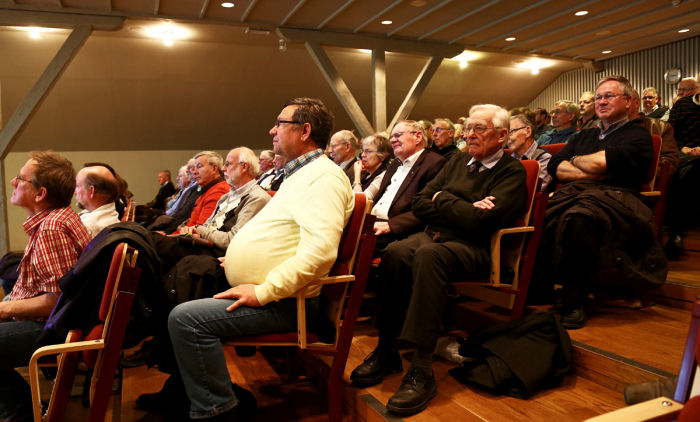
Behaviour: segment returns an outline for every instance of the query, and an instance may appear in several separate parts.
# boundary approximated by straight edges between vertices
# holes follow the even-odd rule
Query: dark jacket
[[[424,188],[427,183],[437,174],[446,162],[445,158],[426,149],[418,158],[411,168],[392,201],[388,214],[389,219],[388,223],[393,234],[398,237],[403,237],[424,229],[425,223],[414,215],[411,206],[414,195]],[[401,163],[399,160],[394,160],[389,166],[380,186],[379,190],[375,196],[375,204],[379,202]]]
[[[165,210],[165,205],[166,199],[174,194],[176,190],[172,182],[168,181],[160,187],[158,192],[155,198],[146,205],[152,208],[160,210]]]
[[[38,340],[42,344],[50,344],[63,342],[69,330],[81,328],[85,334],[99,323],[98,314],[106,280],[115,247],[120,243],[125,242],[139,251],[137,266],[142,269],[137,296],[137,301],[131,315],[137,314],[144,322],[150,319],[152,309],[166,303],[161,289],[156,288],[159,273],[157,256],[147,229],[133,222],[122,222],[106,227],[90,242],[79,258],[77,262],[58,282],[62,292],[56,305],[44,327],[44,331]]]

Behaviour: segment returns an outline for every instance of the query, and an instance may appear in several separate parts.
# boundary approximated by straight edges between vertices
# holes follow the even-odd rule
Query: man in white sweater
[[[337,165],[323,155],[332,128],[333,116],[319,99],[297,98],[290,101],[279,114],[271,131],[274,151],[287,159],[284,182],[265,208],[246,224],[231,241],[227,250],[225,264],[226,277],[232,288],[211,298],[181,303],[170,313],[168,325],[179,368],[190,403],[190,418],[198,419],[234,420],[247,410],[245,401],[234,393],[219,338],[296,330],[296,304],[293,294],[314,279],[328,274],[335,260],[343,229],[354,207],[354,195],[347,177]],[[312,315],[317,308],[319,290],[308,293],[307,312]]]

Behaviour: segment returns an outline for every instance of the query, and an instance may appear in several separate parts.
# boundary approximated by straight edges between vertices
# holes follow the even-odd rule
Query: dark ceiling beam
[[[521,40],[510,44],[502,49],[507,51],[525,43],[531,42],[556,33],[562,31],[564,31],[571,28],[611,14],[617,13],[633,6],[646,2],[648,0],[637,0],[633,2],[625,4],[619,7],[579,20],[574,23],[562,26],[559,25],[555,26],[553,30],[545,32],[530,38]],[[573,31],[577,34],[578,34],[578,31]]]
[[[423,55],[445,57],[452,57],[459,54],[463,51],[463,46],[426,41],[420,42],[411,40],[393,39],[388,39],[384,37],[331,32],[288,28],[277,28],[278,35],[291,42],[311,42],[331,46],[362,49],[380,49],[386,51],[400,52]]]
[[[396,0],[385,8],[361,24],[357,27],[353,29],[353,33],[357,33],[363,28],[394,8],[403,2],[403,0]]]
[[[318,25],[316,29],[320,30],[321,29],[329,22],[341,13],[355,1],[353,0],[348,0],[348,1],[338,8]]]
[[[35,26],[59,28],[71,28],[82,25],[88,25],[97,30],[113,30],[120,29],[123,25],[125,18],[121,16],[92,15],[84,14],[56,12],[48,12],[21,10],[0,8],[0,26]]]
[[[299,0],[298,2],[291,10],[282,20],[279,24],[279,26],[284,26],[289,19],[305,4],[307,0]]]
[[[449,41],[450,44],[454,43],[473,34],[480,32],[484,30],[500,23],[504,21],[520,15],[525,12],[549,2],[551,0],[542,0],[519,9],[515,12],[505,15],[498,19],[492,21],[475,29],[456,37]]]
[[[534,21],[527,25],[519,27],[516,30],[503,33],[489,39],[476,44],[477,48],[483,46],[497,40],[502,39],[506,37],[514,35],[524,30],[541,24],[572,12],[578,10],[589,5],[590,4],[598,2],[600,0],[590,0],[576,6],[554,14],[547,16],[540,20]]]
[[[417,38],[418,40],[422,40],[446,28],[467,18],[500,2],[502,0],[491,0],[491,1],[464,14],[422,35]]]
[[[413,23],[418,21],[438,10],[444,6],[452,2],[454,0],[443,0],[442,2],[436,5],[417,16],[409,20],[403,24],[395,28],[386,35],[391,36],[396,33]]]

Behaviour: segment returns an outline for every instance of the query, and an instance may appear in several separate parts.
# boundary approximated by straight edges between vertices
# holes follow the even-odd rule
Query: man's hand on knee
[[[252,284],[242,284],[215,295],[214,296],[215,299],[236,299],[236,301],[226,309],[229,313],[230,312],[241,306],[257,307],[261,306],[255,294],[254,285]]]

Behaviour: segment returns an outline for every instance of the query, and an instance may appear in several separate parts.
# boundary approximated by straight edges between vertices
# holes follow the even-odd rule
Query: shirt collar
[[[30,235],[33,230],[54,210],[52,209],[46,209],[35,214],[27,218],[23,224],[23,228],[26,234]]]
[[[403,161],[402,162],[399,158],[399,162],[401,163],[401,166],[407,168],[411,168],[412,166],[417,160],[423,152],[425,150],[424,148],[410,156]]]
[[[495,153],[481,160],[482,165],[488,169],[490,169],[500,160],[504,153],[503,149],[499,148]],[[468,166],[476,161],[473,156],[467,164]]]
[[[601,124],[599,138],[601,140],[603,139],[619,128],[626,124],[629,120],[630,119],[626,116],[622,119],[612,123],[604,130],[602,126],[602,121]]]
[[[287,163],[283,169],[285,174],[285,179],[290,177],[294,173],[300,169],[307,164],[318,158],[323,155],[323,151],[319,148],[302,155]]]
[[[523,155],[519,156],[514,152],[511,154],[514,158],[519,159],[523,159],[523,157],[526,157],[526,159],[531,159],[538,146],[537,142],[533,142],[533,144],[525,151]]]

